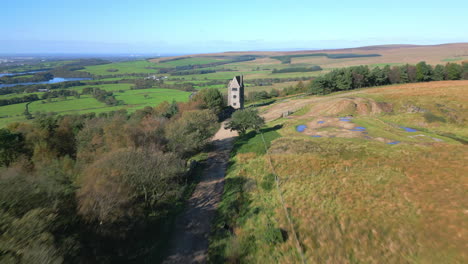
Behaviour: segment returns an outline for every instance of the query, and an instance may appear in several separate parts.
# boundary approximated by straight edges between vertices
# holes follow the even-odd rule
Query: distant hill
[[[430,64],[437,64],[449,62],[460,62],[468,59],[468,43],[448,43],[450,44],[430,45],[394,44],[358,47],[341,49],[308,50],[294,51],[232,51],[220,53],[215,53],[197,54],[189,55],[189,57],[233,56],[246,55],[261,55],[267,57],[293,55],[323,53],[335,54],[344,53],[369,54],[369,53],[383,55],[379,57],[372,57],[348,59],[344,61],[335,60],[330,63],[326,63],[327,67],[340,67],[356,65],[389,64],[404,64],[408,63],[413,64],[417,63],[421,61],[425,61]],[[317,60],[317,61],[308,60],[304,59],[297,59],[298,63],[307,63],[311,62],[322,66],[324,61]],[[165,57],[164,60],[170,59],[179,57]],[[153,59],[152,62],[157,62],[162,59]]]

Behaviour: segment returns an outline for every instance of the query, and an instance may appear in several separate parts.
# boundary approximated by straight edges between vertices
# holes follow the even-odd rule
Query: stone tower
[[[244,107],[244,88],[243,77],[242,75],[240,76],[236,76],[229,82],[228,89],[228,105],[233,107],[235,109],[243,109]]]

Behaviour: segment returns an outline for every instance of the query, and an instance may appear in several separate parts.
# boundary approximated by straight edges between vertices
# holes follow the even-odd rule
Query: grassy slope
[[[282,180],[281,189],[308,263],[466,263],[468,259],[465,248],[468,231],[465,224],[468,220],[465,210],[468,205],[466,197],[468,148],[456,140],[436,135],[443,131],[451,131],[455,136],[464,137],[467,133],[468,85],[442,82],[422,85],[397,86],[363,90],[359,96],[375,98],[394,104],[396,113],[354,117],[353,122],[367,127],[369,133],[404,141],[394,146],[362,138],[311,138],[295,131],[295,126],[314,119],[306,116],[306,110],[291,119],[279,119],[269,123],[270,127],[281,123],[283,127],[266,133],[279,133],[282,137],[273,141],[270,148],[271,156],[276,171]],[[228,171],[224,193],[210,247],[210,262],[226,261],[252,263],[295,263],[300,262],[290,230],[279,202],[278,194],[275,190],[267,157],[256,144],[262,144],[256,136],[239,140]],[[445,139],[441,144],[430,140],[408,138],[412,133],[405,132],[393,125],[404,125],[425,129],[424,134]],[[429,122],[423,118],[424,113],[402,113],[410,103],[424,108],[446,119]]]
[[[131,112],[144,107],[149,106],[153,107],[164,101],[170,102],[174,100],[180,102],[187,101],[191,93],[178,90],[168,89],[152,89],[130,90],[132,85],[128,84],[108,84],[104,85],[93,85],[88,87],[97,87],[109,91],[114,91],[117,100],[123,100],[125,105],[115,106],[108,106],[100,102],[88,95],[81,95],[80,99],[73,97],[69,97],[65,100],[61,100],[57,98],[48,103],[44,100],[32,102],[29,106],[30,113],[34,113],[38,111],[43,112],[54,112],[58,114],[80,114],[93,112],[97,113],[113,111],[121,109],[126,109]],[[19,121],[26,121],[24,114],[26,102],[25,103],[10,105],[0,107],[1,112],[0,127],[4,127],[9,123]],[[72,88],[80,92],[83,88],[89,86],[81,86]],[[39,96],[43,93],[38,93]]]

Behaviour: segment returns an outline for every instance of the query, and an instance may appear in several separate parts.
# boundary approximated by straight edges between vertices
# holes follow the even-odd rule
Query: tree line
[[[273,74],[280,73],[300,72],[307,72],[320,71],[323,69],[319,66],[314,66],[310,67],[295,67],[280,69],[273,69],[272,72]]]
[[[292,58],[307,57],[320,57],[324,56],[330,59],[340,59],[349,58],[370,57],[375,57],[382,56],[379,54],[365,54],[345,53],[330,54],[328,53],[313,53],[311,54],[300,54],[292,55],[272,56],[271,58],[279,60],[283,64],[290,64]]]
[[[358,66],[336,69],[331,72],[316,78],[310,83],[310,92],[314,94],[327,94],[338,91],[357,89],[365,87],[378,86],[392,84],[399,84],[419,82],[468,79],[468,63],[457,64],[455,63],[448,63],[445,65],[438,65],[434,66],[429,65],[424,62],[420,62],[415,65],[409,65],[395,66],[391,67],[387,64],[384,68],[376,67],[371,69],[367,66]]]
[[[213,69],[198,69],[200,70],[195,70],[179,71],[171,73],[172,76],[191,75],[202,74],[214,73],[217,71]]]
[[[173,215],[181,205],[190,185],[194,180],[189,159],[201,151],[219,127],[219,116],[224,108],[223,96],[215,89],[201,91],[188,103],[165,102],[155,107],[147,107],[130,114],[125,111],[118,111],[109,113],[59,116],[46,114],[36,116],[31,123],[14,123],[0,130],[0,225],[0,263],[113,263],[140,262],[162,246]]]
[[[308,87],[303,81],[299,81],[296,85],[291,85],[287,87],[285,87],[281,89],[277,89],[273,88],[269,92],[265,91],[254,91],[248,92],[247,96],[246,97],[246,101],[247,101],[251,102],[264,100],[279,97],[287,96],[296,94],[305,93],[308,91]]]
[[[121,100],[117,100],[114,95],[112,91],[107,91],[99,88],[93,87],[88,87],[83,89],[82,94],[90,94],[97,100],[106,104],[107,105],[111,106],[115,106],[124,104],[125,103]]]

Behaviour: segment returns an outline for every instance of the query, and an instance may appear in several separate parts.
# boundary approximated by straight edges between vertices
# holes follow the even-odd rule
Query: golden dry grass
[[[468,150],[465,146],[441,144],[437,145],[393,148],[370,142],[348,143],[344,141],[330,141],[317,144],[306,139],[293,139],[283,138],[275,141],[271,148],[274,166],[282,181],[281,187],[287,207],[291,215],[308,263],[463,263],[468,260],[465,250],[468,242],[466,225],[468,200],[466,194],[468,181],[466,177]],[[291,234],[276,193],[263,190],[260,186],[263,178],[271,171],[266,156],[246,153],[236,155],[236,168],[227,176],[247,178],[246,191],[251,200],[249,207],[258,209],[260,213],[248,217],[234,229],[232,243],[243,243],[253,236],[257,239],[251,246],[256,249],[242,260],[248,263],[252,262],[299,263],[300,259],[294,249],[294,242],[291,237],[283,243],[267,244],[261,239],[264,226],[270,221],[274,221],[275,225]]]
[[[288,119],[279,119],[272,123],[284,125],[277,131],[283,136],[273,141],[269,150],[275,169],[281,180],[281,191],[297,232],[308,263],[468,263],[468,231],[468,176],[468,147],[458,142],[445,137],[444,142],[424,142],[399,128],[402,123],[415,125],[426,122],[426,131],[422,132],[428,139],[438,131],[451,132],[455,138],[467,134],[468,81],[447,81],[441,82],[399,85],[367,89],[327,96],[290,100],[264,108],[265,114],[281,111],[287,107],[305,107],[301,114]],[[265,243],[266,226],[272,225],[291,233],[276,192],[264,188],[265,177],[272,172],[266,155],[248,153],[235,155],[227,179],[244,178],[244,196],[248,197],[247,212],[236,224],[228,246],[237,245],[234,250],[228,251],[231,260],[249,263],[299,263],[300,259],[295,249],[292,236],[282,242]],[[350,95],[392,104],[396,112],[362,116],[357,112],[352,124],[347,123],[347,127],[365,124],[369,132],[398,137],[407,142],[393,146],[363,138],[312,138],[305,133],[295,132],[296,124],[308,124],[311,129],[319,129],[316,115],[308,112],[321,103],[325,105]],[[407,105],[417,106],[447,118],[447,122],[428,123],[422,118],[423,113],[406,113]],[[242,244],[252,249],[244,256],[231,252],[241,252]],[[461,116],[460,123],[448,120],[453,113]],[[326,117],[332,126],[338,122],[336,118]]]
[[[328,68],[335,68],[359,65],[388,64],[415,64],[421,61],[425,61],[430,64],[445,64],[447,59],[457,59],[451,62],[461,63],[464,60],[468,60],[468,43],[453,43],[455,44],[432,45],[423,46],[411,45],[388,45],[343,49],[322,50],[284,51],[272,52],[260,51],[238,52],[211,53],[205,54],[195,54],[190,56],[196,57],[217,56],[257,55],[261,55],[270,57],[273,56],[324,53],[324,52],[333,54],[340,53],[350,53],[365,54],[374,53],[381,54],[381,57],[358,58],[348,59],[328,59],[324,57],[313,57],[293,58],[292,63],[306,63],[322,65]],[[243,63],[250,65],[263,64],[279,64],[279,61],[273,62],[272,59],[264,59],[262,58],[257,60]],[[176,56],[174,57],[168,57],[162,59],[169,59],[186,56]],[[161,59],[153,59],[152,62],[157,62]]]
[[[395,103],[413,100],[420,100],[424,98],[434,104],[434,99],[436,98],[441,101],[451,101],[458,104],[465,110],[468,103],[468,80],[460,81],[445,81],[386,86],[356,90],[348,92],[338,93],[327,96],[313,96],[305,98],[284,101],[271,106],[260,108],[262,115],[268,122],[281,117],[282,113],[289,111],[294,112],[304,107],[320,103],[330,102],[339,98],[346,98],[351,96],[355,96],[376,98],[382,101]]]

